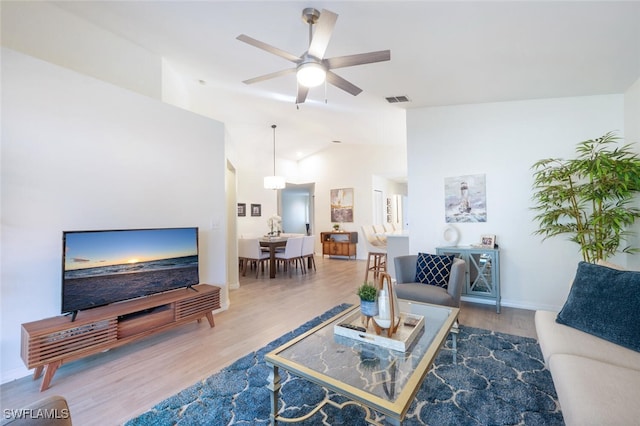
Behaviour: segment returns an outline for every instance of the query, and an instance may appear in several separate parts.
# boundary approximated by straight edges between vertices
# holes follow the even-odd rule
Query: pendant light
[[[264,188],[276,190],[285,188],[285,180],[283,176],[276,176],[276,136],[275,132],[276,126],[275,124],[272,125],[273,133],[273,176],[268,176],[264,177]]]

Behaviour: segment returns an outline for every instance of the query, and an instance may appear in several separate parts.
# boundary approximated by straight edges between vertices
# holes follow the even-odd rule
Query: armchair
[[[396,278],[396,285],[395,289],[398,298],[453,307],[459,307],[462,289],[465,284],[465,273],[466,266],[464,261],[455,257],[451,266],[447,288],[416,282],[415,279],[416,275],[417,255],[406,255],[394,257],[394,262]]]

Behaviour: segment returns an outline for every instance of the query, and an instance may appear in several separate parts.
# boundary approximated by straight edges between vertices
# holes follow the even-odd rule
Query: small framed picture
[[[238,203],[237,206],[237,216],[242,217],[246,216],[246,203]]]
[[[261,216],[261,204],[251,204],[251,216],[253,217],[257,217]]]
[[[496,236],[494,235],[482,235],[481,240],[481,246],[484,248],[489,248],[493,249],[495,246]]]

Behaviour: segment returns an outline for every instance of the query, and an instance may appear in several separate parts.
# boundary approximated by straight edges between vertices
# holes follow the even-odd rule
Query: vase
[[[371,317],[378,315],[378,305],[376,301],[361,301],[360,305],[361,309],[361,313],[366,316]]]

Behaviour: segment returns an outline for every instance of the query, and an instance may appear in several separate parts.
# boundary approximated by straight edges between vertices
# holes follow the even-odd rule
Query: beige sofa
[[[599,425],[631,426],[640,424],[640,352],[634,351],[562,324],[556,323],[557,312],[537,311],[535,315],[535,323],[540,346],[547,366],[551,372],[566,425]]]

